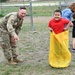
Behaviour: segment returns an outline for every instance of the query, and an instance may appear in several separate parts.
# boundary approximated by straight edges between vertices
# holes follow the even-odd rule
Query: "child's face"
[[[61,16],[60,12],[55,12],[54,14],[54,18],[55,20],[59,20],[61,17]]]

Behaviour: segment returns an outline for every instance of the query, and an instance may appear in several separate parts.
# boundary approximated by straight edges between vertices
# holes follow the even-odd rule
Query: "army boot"
[[[9,58],[8,63],[11,65],[16,65],[17,63],[10,59]]]
[[[13,59],[13,61],[17,63],[22,62],[24,61],[20,59],[17,59],[15,56]]]

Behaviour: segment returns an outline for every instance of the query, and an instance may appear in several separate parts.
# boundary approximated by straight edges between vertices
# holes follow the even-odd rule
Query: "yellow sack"
[[[71,54],[69,50],[68,49],[68,31],[64,31],[64,32],[57,34],[53,33],[55,32],[50,33],[50,45],[49,58],[49,64],[53,67],[57,68],[61,68],[68,67],[71,60]]]

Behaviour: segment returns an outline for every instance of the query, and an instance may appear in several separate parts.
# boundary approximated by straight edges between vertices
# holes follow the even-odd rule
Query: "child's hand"
[[[64,30],[64,31],[69,29],[66,27],[62,29]]]
[[[49,28],[50,32],[52,32],[54,30],[51,28]]]
[[[74,26],[72,22],[71,21],[70,27],[73,27]]]
[[[52,30],[49,31],[52,32]]]

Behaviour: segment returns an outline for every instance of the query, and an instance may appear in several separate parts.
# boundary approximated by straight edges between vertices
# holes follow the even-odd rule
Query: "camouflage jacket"
[[[14,36],[14,34],[18,34],[21,29],[22,23],[23,23],[23,19],[21,19],[17,16],[17,12],[13,12],[8,14],[0,20],[0,29],[2,29],[9,33],[11,36]]]

